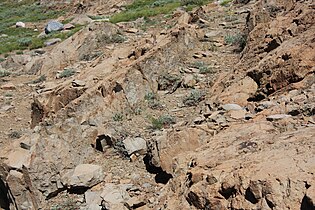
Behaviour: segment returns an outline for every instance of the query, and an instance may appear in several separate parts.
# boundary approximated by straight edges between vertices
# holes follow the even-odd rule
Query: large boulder
[[[45,33],[48,34],[52,32],[57,31],[63,30],[63,26],[64,28],[63,24],[57,21],[51,21],[46,25],[45,29]]]
[[[101,182],[104,178],[104,174],[101,166],[90,164],[80,164],[75,168],[73,173],[69,180],[69,185],[72,187],[91,187]]]

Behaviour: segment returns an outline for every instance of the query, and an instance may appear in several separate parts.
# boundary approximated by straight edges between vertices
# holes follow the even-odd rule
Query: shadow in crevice
[[[154,174],[156,174],[155,179],[156,183],[158,183],[167,184],[170,179],[174,177],[173,176],[165,171],[160,167],[158,167],[154,166],[151,162],[151,158],[150,155],[147,154],[143,159],[144,163],[145,163],[146,169],[149,173]]]

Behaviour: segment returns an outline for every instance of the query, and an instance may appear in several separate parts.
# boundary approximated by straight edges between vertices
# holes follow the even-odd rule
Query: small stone
[[[17,27],[15,28],[25,28],[26,27],[25,23],[18,21],[20,22],[16,22],[15,26]]]
[[[138,29],[134,28],[129,28],[125,30],[125,32],[130,33],[137,33],[138,31]]]
[[[194,124],[198,124],[199,125],[205,121],[205,118],[203,117],[198,117],[194,119]]]
[[[15,90],[16,88],[16,87],[13,83],[9,82],[10,83],[7,83],[1,86],[1,89],[4,90]]]
[[[223,109],[227,111],[234,110],[242,110],[242,107],[237,104],[226,104],[222,106]]]
[[[2,34],[1,33],[0,38],[5,38],[9,36],[6,34]]]
[[[63,28],[65,30],[70,30],[76,27],[75,26],[75,25],[68,23],[69,24],[65,24]]]
[[[9,175],[17,178],[22,179],[23,177],[23,173],[19,172],[15,170],[10,170]]]
[[[72,86],[75,87],[81,87],[85,86],[85,82],[80,80],[76,80],[72,81]]]
[[[137,156],[135,154],[131,154],[130,159],[131,162],[135,162],[137,160]]]
[[[142,138],[138,137],[134,138],[129,138],[131,137],[127,138],[123,141],[123,142],[126,149],[128,153],[128,155],[130,155],[136,152],[138,152],[140,154],[145,154],[147,150],[147,148],[146,141]]]
[[[62,41],[60,38],[53,38],[55,39],[50,39],[44,43],[46,47],[47,46],[50,46]]]
[[[183,82],[183,86],[187,88],[193,88],[196,84],[197,83],[193,75],[192,74],[188,74],[186,75],[185,75],[182,81]]]
[[[291,116],[292,115],[280,114],[276,114],[274,115],[270,115],[265,118],[269,121],[275,121],[283,119],[290,118]]]
[[[6,112],[11,110],[15,108],[13,105],[5,105],[1,107],[1,111],[2,111]]]

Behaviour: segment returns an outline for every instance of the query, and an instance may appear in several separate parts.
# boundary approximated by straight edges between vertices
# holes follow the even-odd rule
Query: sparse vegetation
[[[175,121],[174,117],[173,117],[169,115],[163,115],[157,118],[152,117],[150,118],[151,124],[152,124],[150,128],[154,130],[159,130],[163,128],[168,127],[172,124],[175,124],[176,121]]]
[[[200,101],[204,100],[205,96],[205,94],[199,90],[192,90],[190,94],[191,95],[189,95],[183,99],[183,101],[184,105],[189,106],[196,106]]]
[[[46,76],[45,75],[41,75],[40,77],[30,82],[31,84],[35,84],[40,83],[46,80]]]
[[[21,138],[21,133],[17,131],[12,131],[8,136],[13,139],[17,139]]]
[[[14,95],[11,93],[5,93],[5,95],[3,96],[8,97],[12,97]]]
[[[61,203],[57,205],[52,206],[50,209],[53,210],[69,210],[78,209],[78,207],[75,200],[71,198],[67,198],[67,200],[62,203]]]
[[[209,2],[209,0],[136,0],[131,4],[126,7],[126,11],[116,14],[111,17],[110,18],[110,22],[114,23],[128,21],[136,20],[137,18],[154,16],[156,15],[163,14],[167,14],[171,12],[181,5],[184,6],[190,6],[190,8],[196,6],[200,6],[204,4]]]
[[[155,94],[151,92],[149,92],[145,95],[145,99],[148,103],[148,106],[152,109],[162,109],[163,107]]]
[[[0,38],[0,54],[3,54],[17,50],[32,49],[37,48],[43,46],[38,44],[39,40],[37,37],[40,32],[29,28],[16,28],[15,23],[19,21],[26,22],[36,22],[55,18],[64,13],[60,10],[50,10],[32,0],[13,1],[5,0],[0,2],[0,34],[6,34]]]
[[[172,92],[174,92],[180,85],[181,81],[181,77],[177,75],[171,74],[163,74],[159,76],[158,81],[158,89],[161,90],[168,90]]]
[[[12,73],[8,71],[3,69],[4,70],[0,69],[0,78],[3,77],[8,76]]]
[[[64,69],[63,72],[62,71],[59,75],[59,78],[64,78],[72,76],[76,73],[73,69]]]
[[[206,74],[211,73],[213,72],[211,68],[206,64],[202,61],[197,61],[193,63],[192,66],[193,67],[198,69],[200,74]]]
[[[231,2],[234,0],[224,0],[220,2],[221,7],[222,6],[226,6]]]
[[[113,118],[114,121],[122,121],[123,119],[123,114],[121,113],[115,113],[112,118]]]
[[[227,34],[224,38],[225,43],[229,45],[237,45],[240,49],[244,49],[244,48],[246,45],[246,36],[240,33],[236,33],[238,34]]]
[[[48,10],[43,6],[31,0],[13,1],[6,0],[1,2],[0,3],[0,34],[5,34],[6,36],[0,37],[0,54],[5,54],[17,50],[20,52],[26,49],[35,49],[39,48],[44,47],[44,42],[49,39],[54,38],[60,38],[63,40],[71,36],[82,28],[82,26],[77,26],[73,29],[66,32],[58,32],[49,34],[47,37],[41,38],[38,37],[40,30],[36,31],[31,28],[16,28],[15,23],[19,21],[26,22],[36,22],[40,21],[54,19],[65,12],[61,10]],[[68,22],[69,20],[64,21]]]

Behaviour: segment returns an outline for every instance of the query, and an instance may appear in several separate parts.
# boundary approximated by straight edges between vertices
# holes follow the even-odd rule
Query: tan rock
[[[101,166],[89,164],[83,164],[79,165],[75,168],[73,173],[70,178],[69,183],[70,186],[75,187],[91,187],[101,182],[104,178],[104,174]]]
[[[11,82],[1,85],[1,89],[6,90],[15,90],[16,88],[16,86],[12,83]]]

